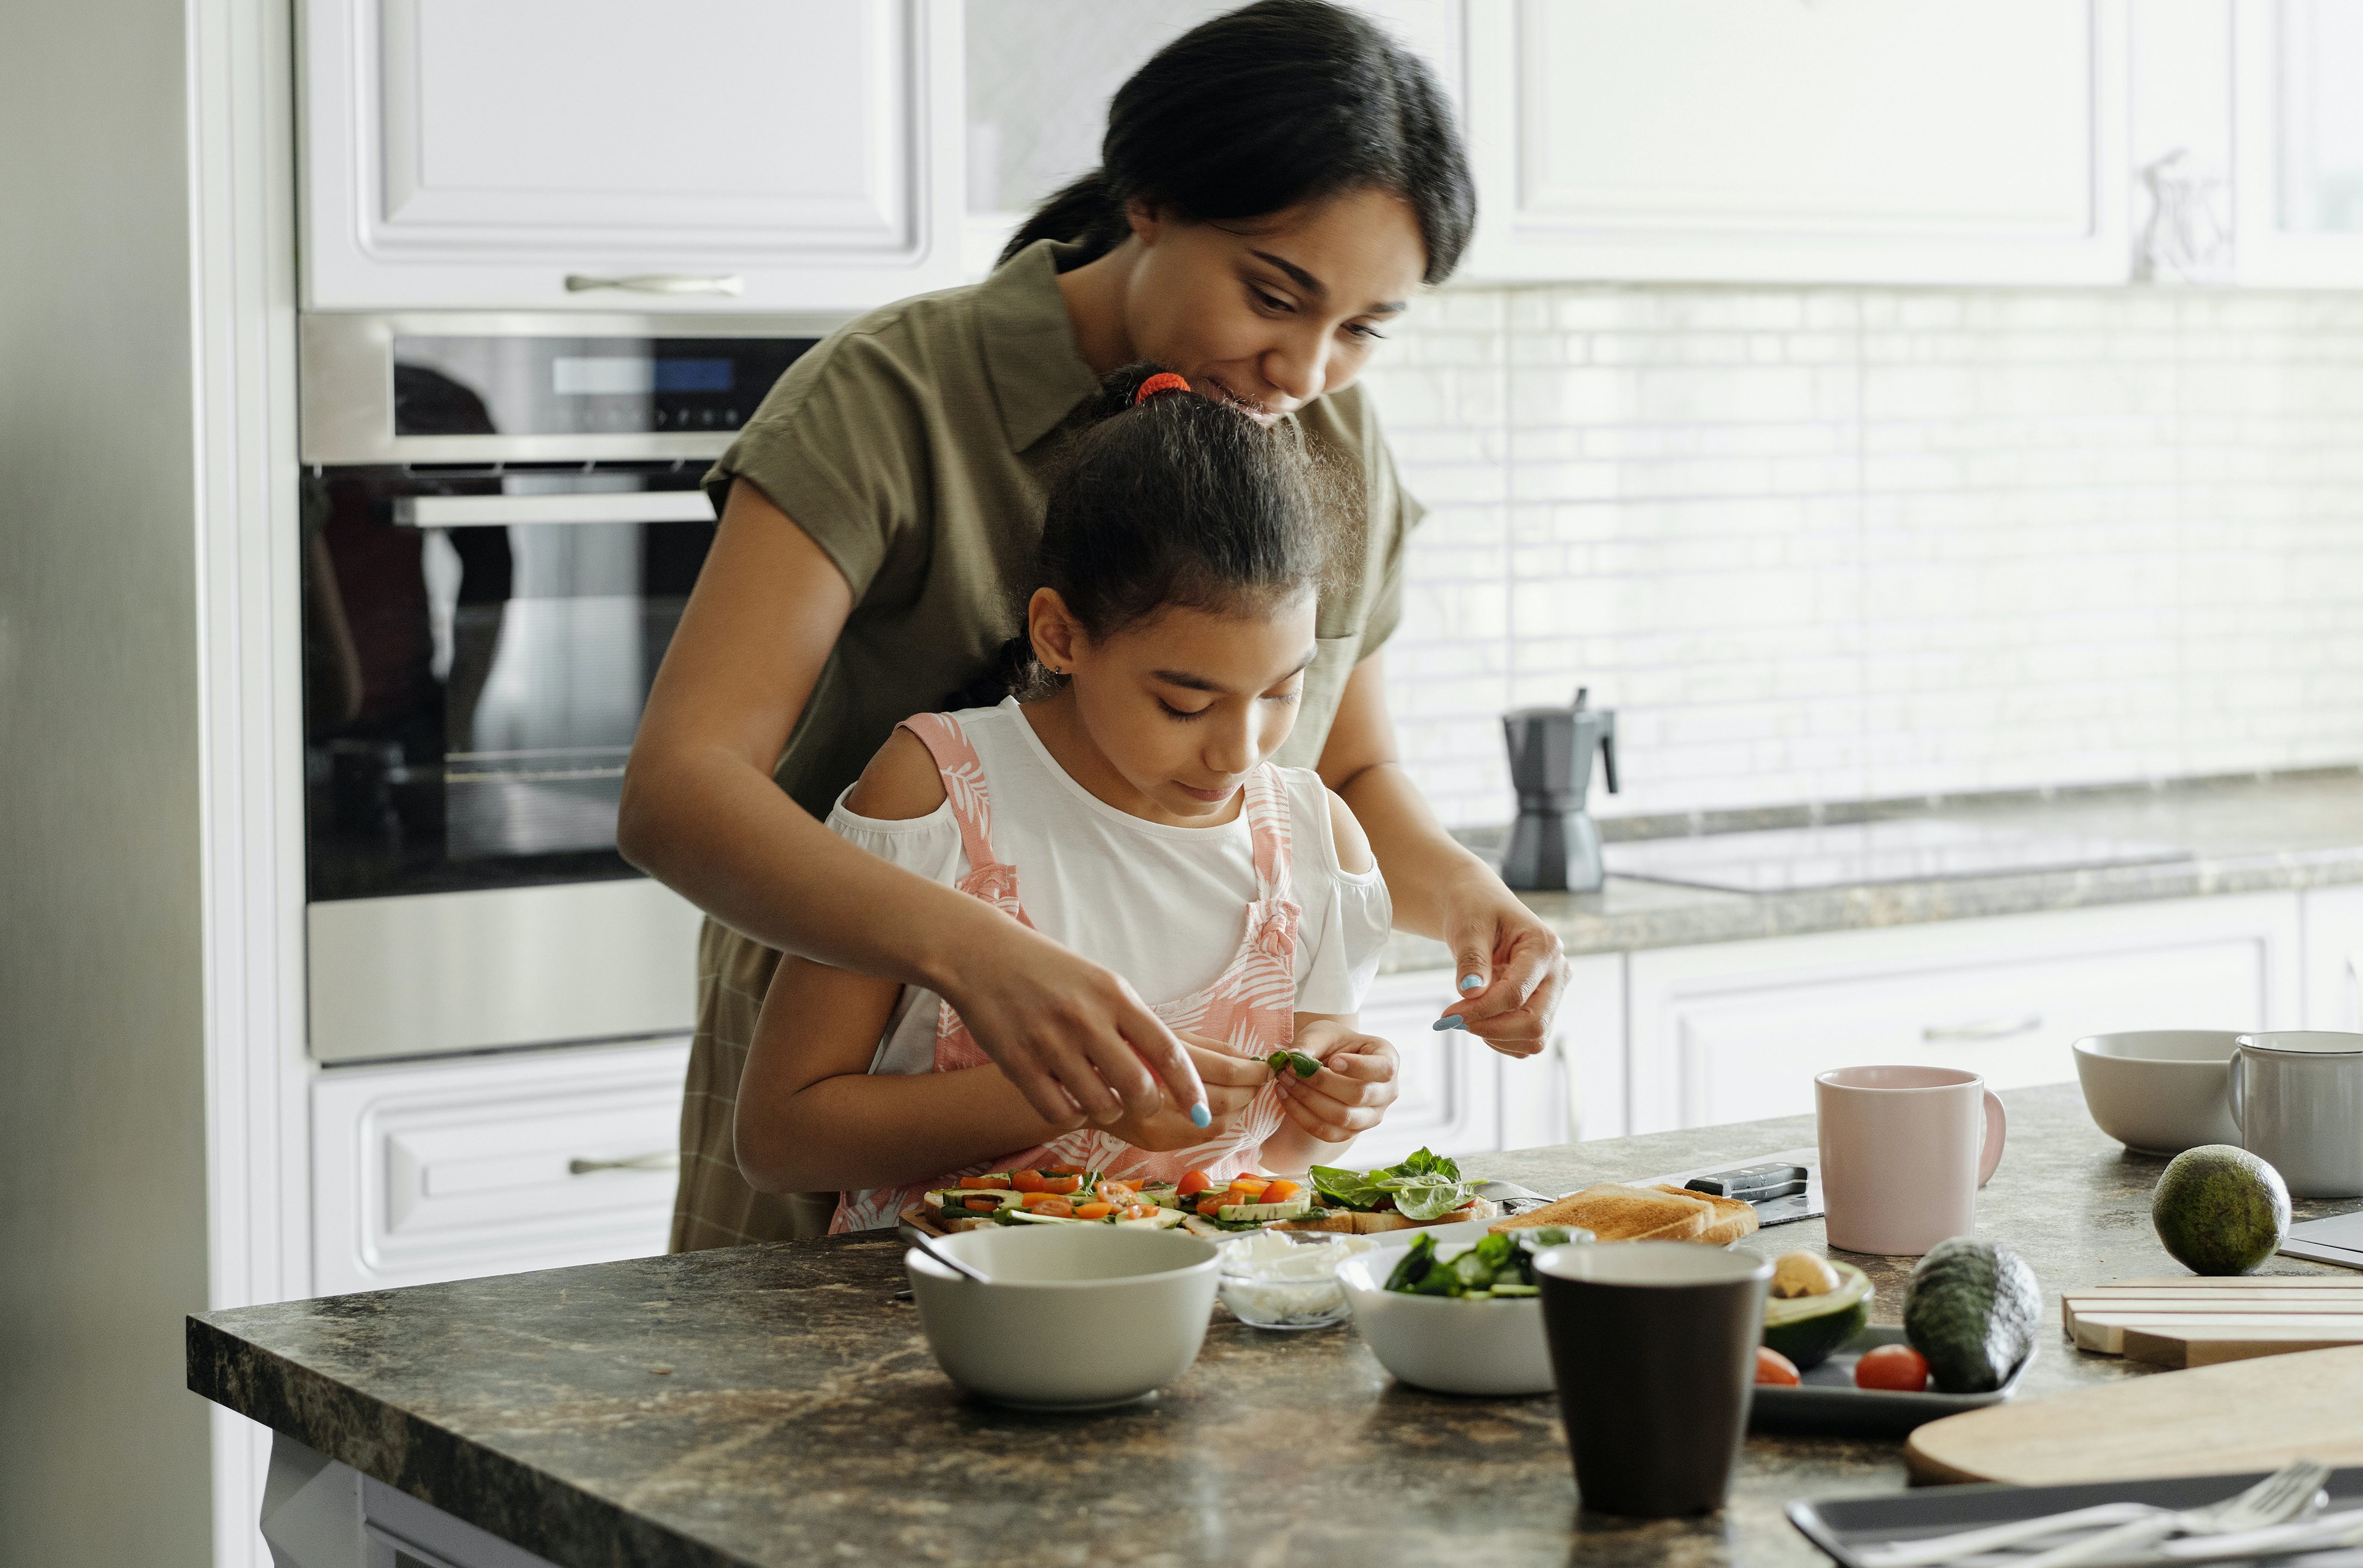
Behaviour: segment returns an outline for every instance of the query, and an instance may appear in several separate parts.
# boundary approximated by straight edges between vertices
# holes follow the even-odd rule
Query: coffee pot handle
[[[2227,1063],[2228,1080],[2227,1096],[2231,1119],[2245,1142],[2245,1127],[2243,1123],[2242,1064],[2242,1049],[2236,1042]]]
[[[1980,1189],[1988,1183],[1997,1168],[2002,1154],[2006,1135],[2006,1118],[2002,1101],[1993,1091],[1986,1088],[1983,1092],[1984,1116],[1984,1143],[1980,1156],[1978,1185]]]

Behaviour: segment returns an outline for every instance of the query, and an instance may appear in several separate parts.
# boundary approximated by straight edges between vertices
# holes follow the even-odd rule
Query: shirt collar
[[[1082,358],[1058,280],[1059,271],[1081,259],[1082,247],[1047,239],[1035,242],[1002,265],[977,286],[975,300],[982,356],[1011,450],[1022,453],[1055,428],[1097,388],[1097,380]]]

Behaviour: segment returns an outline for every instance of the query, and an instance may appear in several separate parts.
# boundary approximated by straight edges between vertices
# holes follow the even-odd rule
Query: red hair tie
[[[1133,401],[1135,407],[1159,393],[1174,391],[1188,392],[1191,386],[1183,376],[1170,371],[1160,371],[1145,380],[1137,389]]]

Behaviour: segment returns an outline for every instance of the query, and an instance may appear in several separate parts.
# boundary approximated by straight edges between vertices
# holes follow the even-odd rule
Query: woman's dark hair
[[[1100,168],[1053,194],[1015,234],[998,259],[1004,261],[1040,238],[1083,242],[1095,258],[1129,235],[1126,203],[1138,198],[1167,204],[1184,221],[1213,222],[1260,217],[1303,202],[1367,188],[1400,195],[1416,213],[1426,252],[1425,282],[1439,283],[1454,271],[1468,242],[1475,214],[1474,186],[1461,138],[1448,102],[1427,65],[1366,17],[1324,0],[1260,0],[1194,28],[1165,47],[1126,82],[1111,100]]]
[[[1322,586],[1346,515],[1325,469],[1292,425],[1263,426],[1226,403],[1176,388],[1135,403],[1138,390],[1160,367],[1139,363],[1104,380],[1087,424],[1071,439],[1049,496],[1032,586],[1053,588],[1095,641],[1139,624],[1170,607],[1254,614]],[[1007,640],[985,674],[945,700],[948,708],[984,706],[1047,684],[1027,635]]]

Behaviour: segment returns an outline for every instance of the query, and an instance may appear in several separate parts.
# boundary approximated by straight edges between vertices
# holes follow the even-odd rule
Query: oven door
[[[586,473],[580,469],[427,475],[403,470],[326,470],[306,505],[307,823],[312,1052],[328,1061],[673,1032],[693,1017],[695,911],[622,861],[615,847],[623,769],[649,690],[714,535],[712,509],[686,469]]]

